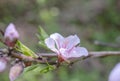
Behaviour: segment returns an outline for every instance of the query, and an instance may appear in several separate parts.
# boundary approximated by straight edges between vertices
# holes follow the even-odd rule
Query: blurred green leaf
[[[47,49],[48,49],[44,42],[43,41],[39,41],[39,45],[44,48]]]
[[[38,57],[33,51],[23,44],[19,41],[17,41],[16,46],[17,46],[16,49],[17,50],[20,52],[22,52],[24,55],[29,56],[36,57],[34,58]]]
[[[46,73],[55,69],[55,67],[51,65],[48,65],[48,66],[41,70],[40,69],[40,73]]]
[[[49,37],[49,36],[41,26],[39,26],[39,34],[37,34],[38,39],[39,37],[39,42],[38,42],[40,46],[46,49],[48,49],[44,41],[45,39]]]
[[[39,26],[39,34],[37,34],[37,36],[40,40],[41,41],[45,41],[43,40],[49,37],[49,36],[41,26]]]
[[[30,66],[26,68],[25,67],[25,72],[28,72],[33,70],[40,66],[41,65],[37,64],[35,65]]]

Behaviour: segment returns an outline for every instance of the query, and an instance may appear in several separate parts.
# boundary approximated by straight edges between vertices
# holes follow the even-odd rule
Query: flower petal
[[[55,41],[58,49],[60,49],[62,46],[62,42],[63,44],[64,37],[58,33],[53,33],[55,34],[51,34],[50,37],[51,38]]]
[[[120,63],[118,63],[113,69],[110,74],[109,76],[109,80],[107,81],[120,81]]]
[[[65,61],[67,61],[68,57],[69,59],[68,54],[69,56],[67,49],[62,48],[58,51],[60,51],[60,54],[57,55],[60,57]]]
[[[68,55],[68,53],[66,49],[62,48],[58,51],[60,51],[60,53],[63,57],[67,57]]]
[[[67,46],[65,47],[70,50],[78,44],[80,43],[80,40],[78,36],[76,35],[72,35],[66,38],[65,39],[66,42],[68,42]]]
[[[87,56],[88,54],[88,52],[86,48],[82,47],[77,47],[73,48],[73,49],[69,55],[69,58],[75,58],[83,56]]]
[[[6,45],[10,47],[14,47],[18,38],[19,38],[19,34],[16,29],[14,25],[15,24],[10,23],[6,29],[5,32],[4,36],[5,42]]]
[[[57,52],[57,49],[55,47],[55,41],[51,38],[47,38],[46,40],[45,38],[45,43],[49,49],[50,49],[55,52]]]
[[[16,39],[19,38],[19,35],[16,29],[14,24],[10,23],[6,29],[5,32],[4,38],[5,38],[9,37],[10,41],[13,41],[16,37]]]
[[[7,63],[5,60],[1,59],[0,60],[0,72],[2,72],[6,69]]]
[[[82,47],[76,47],[76,52],[77,52],[79,56],[88,56],[88,52],[86,48]]]
[[[23,73],[24,69],[24,64],[22,62],[18,62],[20,63],[17,63],[10,68],[9,77],[10,81],[14,81],[16,79]]]

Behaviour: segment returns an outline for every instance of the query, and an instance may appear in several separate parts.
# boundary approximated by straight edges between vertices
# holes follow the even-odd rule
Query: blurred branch
[[[25,62],[35,62],[43,64],[46,64],[47,60],[47,58],[45,58],[40,55],[39,56],[38,58],[34,58],[30,56],[27,56],[19,52],[11,51],[8,50],[10,49],[0,49],[0,55],[3,54],[10,56],[11,56],[11,57],[16,59],[16,58]],[[52,61],[48,61],[50,65],[51,64],[58,64],[56,62]]]
[[[106,46],[116,48],[120,48],[120,44],[109,43],[96,40],[95,39],[94,44],[102,46]]]
[[[94,57],[96,57],[94,58],[99,57],[112,56],[120,56],[120,51],[101,51],[97,52],[99,51],[95,51],[93,52],[89,52],[89,55],[83,58]],[[57,55],[53,53],[37,53],[40,55],[44,57],[57,57]]]
[[[49,58],[57,57],[57,55],[53,53],[39,53],[37,54],[41,57],[35,58],[28,56],[26,56],[20,53],[12,51],[13,52],[9,52],[9,50],[5,49],[0,49],[0,54],[5,54],[9,55],[14,58],[19,58],[17,59],[22,60],[28,62],[35,62],[43,64],[46,64],[47,61],[49,64],[57,64],[57,62],[55,61],[51,61],[47,59],[47,58],[51,59]],[[104,51],[96,52],[98,51],[94,52],[89,52],[89,55],[85,57],[82,58],[84,59],[91,58],[95,58],[109,56],[120,56],[120,51]]]
[[[89,57],[99,57],[112,56],[120,56],[120,51],[101,51],[99,52],[89,52]]]

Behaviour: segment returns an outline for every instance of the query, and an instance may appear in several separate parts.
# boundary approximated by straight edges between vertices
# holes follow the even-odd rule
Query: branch
[[[99,52],[89,52],[89,56],[92,57],[96,57],[94,58],[99,57],[114,56],[120,56],[120,51],[101,51]]]
[[[35,62],[43,64],[46,64],[47,60],[48,59],[41,56],[37,58],[34,58],[30,56],[27,56],[19,52],[11,51],[11,52],[7,49],[0,49],[0,55],[7,55],[11,57],[16,59],[16,58],[25,62]],[[47,61],[51,64],[58,64],[54,61]]]
[[[23,54],[19,53],[11,52],[11,56],[14,58],[17,58],[24,61],[29,62],[34,62],[38,63],[45,64],[48,62],[50,63],[48,64],[58,64],[54,61],[48,61],[47,58],[45,58],[40,55],[40,57],[36,58],[34,58],[30,56],[26,56]]]
[[[52,58],[57,58],[57,55],[54,53],[36,53],[41,57],[37,58],[35,58],[28,56],[24,56],[26,55],[16,52],[12,51],[10,55],[10,56],[14,58],[19,58],[17,59],[29,62],[35,62],[43,64],[46,64],[47,61],[49,64],[57,64],[57,62],[55,61],[48,60]],[[98,51],[94,52],[89,52],[89,55],[85,57],[83,57],[83,59],[92,58],[96,58],[110,56],[120,56],[120,51],[104,51],[96,52]],[[9,54],[9,51],[6,49],[0,49],[0,54]]]
[[[102,46],[106,46],[116,48],[120,48],[120,44],[110,43],[100,41],[96,40],[95,39],[94,44]]]
[[[119,55],[120,57],[120,51],[103,51],[97,52],[99,51],[95,51],[93,52],[89,52],[89,55],[86,57],[98,57],[111,56],[115,56]],[[44,57],[54,57],[58,56],[54,53],[38,53],[38,55],[40,55]]]

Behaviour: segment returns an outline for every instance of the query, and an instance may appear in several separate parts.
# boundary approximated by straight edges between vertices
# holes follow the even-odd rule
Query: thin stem
[[[120,48],[120,44],[112,43],[103,42],[101,41],[96,40],[95,39],[94,44],[102,46],[106,46],[116,48]]]
[[[92,51],[94,52],[89,52],[89,55],[85,57],[98,57],[111,56],[120,56],[120,51]],[[57,57],[57,54],[53,53],[36,53],[44,57]]]
[[[25,56],[25,55],[18,52],[16,52],[12,51],[10,55],[11,55],[12,58],[19,58],[17,59],[29,62],[36,62],[37,63],[46,64],[46,60],[49,64],[57,64],[56,60],[54,61],[48,60],[52,58],[57,58],[57,54],[51,53],[36,53],[40,56],[43,56],[39,58],[34,58],[30,56]],[[89,55],[85,57],[83,57],[83,61],[84,60],[88,58],[96,58],[110,56],[120,56],[120,51],[97,51],[93,52],[89,52]],[[9,52],[9,50],[5,49],[0,49],[0,54],[8,54]]]

